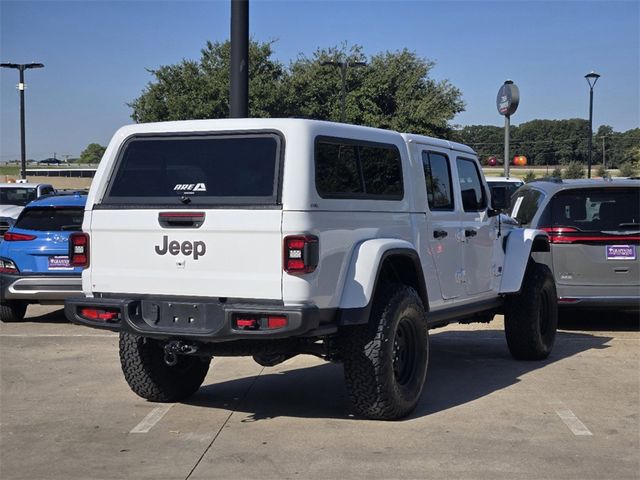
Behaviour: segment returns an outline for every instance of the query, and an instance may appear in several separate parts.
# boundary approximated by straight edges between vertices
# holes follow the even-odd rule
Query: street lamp
[[[340,118],[341,122],[345,123],[345,115],[346,93],[346,81],[347,69],[350,67],[362,67],[367,66],[365,62],[332,61],[324,61],[320,63],[323,66],[331,65],[336,67],[340,69],[341,79],[342,84],[341,87],[341,114]]]
[[[593,126],[592,127],[593,101],[593,88],[600,76],[600,75],[593,71],[585,76],[590,88],[589,118],[589,128],[588,149],[588,178],[591,178],[592,148]]]
[[[12,63],[1,63],[0,67],[18,69],[19,71],[19,83],[17,87],[20,92],[20,114],[21,148],[21,178],[26,180],[26,158],[25,135],[25,121],[24,92],[25,88],[24,77],[24,72],[26,69],[37,68],[43,68],[45,64],[39,63],[18,64]]]

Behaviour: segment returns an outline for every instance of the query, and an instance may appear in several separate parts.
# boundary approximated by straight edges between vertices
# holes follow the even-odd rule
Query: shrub
[[[597,177],[601,177],[604,178],[608,176],[608,172],[607,171],[604,167],[603,165],[599,165],[597,169],[595,174]]]
[[[560,167],[556,167],[551,174],[551,177],[556,178],[562,178],[562,171]]]
[[[576,161],[571,161],[566,167],[562,175],[563,178],[568,179],[577,179],[585,177],[585,171],[584,166],[580,163]]]
[[[634,162],[630,161],[629,161],[620,165],[619,169],[620,175],[620,176],[627,177],[632,177],[637,175],[638,171],[638,164]]]
[[[529,170],[523,178],[524,183],[528,183],[536,179],[536,175],[534,171],[533,170]]]

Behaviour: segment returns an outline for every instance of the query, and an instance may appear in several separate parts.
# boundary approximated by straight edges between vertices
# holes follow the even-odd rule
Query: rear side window
[[[475,162],[471,160],[463,158],[457,158],[457,167],[461,191],[464,212],[475,211],[479,211],[484,210],[487,206],[487,201],[485,192],[480,179],[480,175]]]
[[[109,205],[115,203],[197,205],[276,204],[278,199],[279,169],[281,149],[281,141],[279,135],[266,133],[251,135],[219,135],[167,137],[135,137],[126,142],[120,154],[104,203]]]
[[[315,149],[315,174],[316,188],[321,198],[352,199],[400,200],[404,197],[400,153],[395,145],[380,144],[325,137],[321,137],[316,140]]]
[[[448,159],[444,154],[432,152],[422,152],[422,159],[425,177],[429,209],[432,211],[449,211],[454,209],[454,202],[452,192],[452,187],[451,174]]]
[[[518,192],[513,196],[508,214],[515,219],[522,225],[529,225],[539,208],[545,198],[544,192],[534,189],[526,189]]]
[[[15,227],[20,229],[42,231],[80,231],[83,220],[84,211],[83,208],[64,207],[60,208],[43,207],[41,208],[28,208],[23,211],[16,222]]]
[[[584,231],[638,231],[640,227],[640,188],[604,188],[600,189],[590,189],[570,190],[559,192],[551,201],[551,218],[552,226],[572,227]]]
[[[8,187],[6,188],[0,188],[0,205],[11,205],[24,206],[37,198],[37,192],[36,188],[20,188]]]

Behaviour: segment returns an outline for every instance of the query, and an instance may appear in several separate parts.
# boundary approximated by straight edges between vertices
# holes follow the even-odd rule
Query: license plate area
[[[185,332],[211,332],[219,329],[223,322],[224,317],[224,313],[220,305],[207,304],[191,302],[157,301],[147,301],[145,300],[141,302],[141,312],[143,320],[150,326],[166,331]]]
[[[636,245],[608,245],[605,247],[606,251],[606,257],[607,261],[633,261],[637,259]]]
[[[73,270],[73,266],[70,265],[70,261],[68,256],[64,255],[56,255],[48,257],[48,270],[63,271],[69,271]]]

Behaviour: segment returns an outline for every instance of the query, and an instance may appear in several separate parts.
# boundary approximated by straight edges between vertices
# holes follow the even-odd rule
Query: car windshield
[[[512,182],[488,182],[491,193],[492,201],[494,208],[501,209],[506,209],[509,205],[511,197],[518,188],[524,184],[523,182],[518,183]]]
[[[36,207],[23,210],[14,227],[18,229],[42,231],[80,231],[83,219],[84,208],[74,207],[55,208],[49,207]]]
[[[24,206],[37,198],[37,189],[34,187],[0,187],[0,205],[9,205]]]
[[[555,196],[551,203],[551,225],[558,227],[566,227],[575,228],[581,231],[640,231],[640,188],[603,188],[601,189],[590,189],[570,190],[561,192]]]

